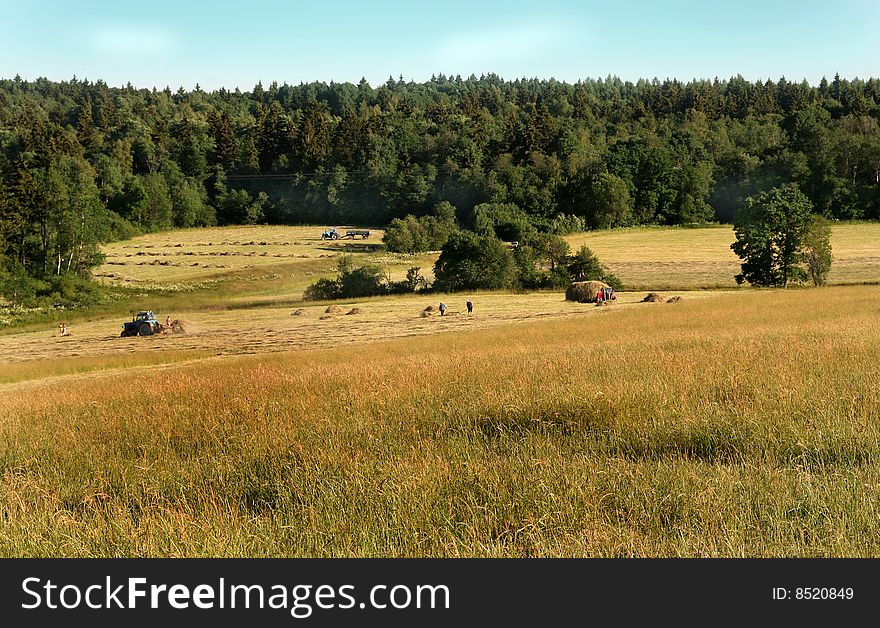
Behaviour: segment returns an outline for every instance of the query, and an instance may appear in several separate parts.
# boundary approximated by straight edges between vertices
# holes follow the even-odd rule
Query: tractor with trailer
[[[363,229],[350,229],[346,230],[345,234],[340,236],[335,226],[323,232],[321,236],[321,240],[337,240],[341,238],[346,239],[354,239],[359,236],[362,239],[367,239],[370,235],[370,231]]]
[[[184,331],[183,324],[178,320],[171,321],[169,316],[164,324],[158,320],[152,311],[141,311],[133,316],[132,321],[123,323],[123,329],[120,335],[121,337],[140,336],[149,336],[166,332],[181,333]]]

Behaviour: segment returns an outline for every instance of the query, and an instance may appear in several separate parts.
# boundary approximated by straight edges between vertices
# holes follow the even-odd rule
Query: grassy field
[[[106,262],[96,270],[97,278],[114,285],[172,290],[208,284],[219,279],[232,277],[259,278],[267,295],[301,291],[318,277],[331,275],[339,255],[350,252],[358,259],[368,259],[381,265],[397,278],[411,266],[420,266],[429,279],[437,254],[411,256],[382,253],[364,254],[363,245],[381,243],[382,230],[372,230],[369,240],[320,241],[321,227],[252,226],[182,230],[153,234],[105,246]],[[588,232],[565,237],[574,250],[586,243],[631,290],[677,290],[736,287],[734,277],[739,271],[739,260],[729,247],[735,238],[729,225],[691,229],[671,228],[638,228]],[[863,283],[880,279],[880,223],[843,223],[834,225],[832,240],[834,261],[829,279],[832,284]]]
[[[5,385],[0,396],[0,461],[3,471],[0,554],[7,556],[870,556],[880,555],[880,384],[875,374],[880,352],[880,287],[868,286],[795,291],[741,291],[667,304],[643,304],[477,329],[455,329],[422,337],[262,355],[214,357],[160,368],[58,377],[51,386],[30,382]]]
[[[627,287],[634,290],[650,290],[724,288],[736,288],[734,276],[740,272],[739,259],[729,248],[735,237],[731,226],[722,226],[690,229],[650,228],[645,227],[581,233],[565,237],[574,251],[584,244],[592,249],[602,262],[618,275]],[[874,282],[880,281],[880,223],[842,223],[833,225],[831,242],[833,261],[828,283],[843,284]]]
[[[130,291],[128,300],[70,319],[70,336],[58,337],[56,325],[34,325],[0,334],[0,556],[880,556],[880,380],[875,376],[880,350],[880,225],[836,225],[834,282],[874,284],[798,290],[729,290],[737,265],[729,252],[730,228],[635,229],[570,236],[573,247],[586,242],[630,287],[611,308],[565,302],[561,292],[408,295],[341,302],[333,313],[326,303],[302,303],[302,289],[320,276],[331,276],[344,247],[319,241],[320,228],[247,227],[156,234],[110,246],[104,280]],[[128,309],[148,309],[185,321],[186,334],[119,338]],[[434,257],[351,252],[400,275],[410,266],[431,267]],[[641,303],[647,288],[682,297],[678,304]],[[441,299],[450,306],[446,317],[422,313]],[[466,298],[476,303],[473,316],[463,312]]]

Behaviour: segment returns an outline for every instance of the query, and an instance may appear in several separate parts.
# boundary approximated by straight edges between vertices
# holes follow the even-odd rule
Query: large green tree
[[[736,278],[738,283],[745,281],[757,286],[786,287],[790,282],[804,280],[807,276],[800,264],[802,257],[801,249],[810,226],[812,207],[810,200],[794,184],[787,184],[748,198],[747,206],[735,215],[734,228],[736,240],[730,247],[742,260],[741,267],[742,272]]]
[[[497,289],[511,287],[516,280],[517,269],[512,253],[502,242],[492,235],[479,235],[464,230],[452,235],[443,248],[434,268],[435,280],[434,288],[444,291],[455,291],[469,289]]]

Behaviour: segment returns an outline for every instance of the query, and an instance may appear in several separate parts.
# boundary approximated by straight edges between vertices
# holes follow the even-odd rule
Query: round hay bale
[[[680,296],[675,296],[670,298],[665,302],[668,303],[676,303],[680,301],[681,301],[682,297]]]
[[[661,303],[666,302],[667,299],[662,295],[658,293],[652,292],[642,299],[642,302],[657,302]]]
[[[325,310],[325,313],[330,314],[338,313],[342,311],[341,307],[337,305],[330,305],[332,306],[328,306]]]
[[[362,314],[363,312],[362,308],[355,307],[346,313],[346,315],[353,315]]]
[[[297,308],[299,309],[294,310],[291,315],[294,316],[300,316],[305,315],[305,310],[301,308]]]
[[[597,301],[596,296],[601,289],[611,287],[607,284],[600,281],[584,281],[582,282],[573,282],[566,291],[566,300],[573,301],[580,303],[594,303]]]

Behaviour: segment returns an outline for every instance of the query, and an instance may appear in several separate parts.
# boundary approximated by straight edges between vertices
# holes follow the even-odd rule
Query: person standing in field
[[[68,334],[68,329],[66,323],[67,322],[61,322],[59,326],[60,334],[62,336],[67,336]]]
[[[467,302],[466,300],[466,305],[468,314],[472,314],[473,310],[473,305],[471,301],[469,299]]]
[[[445,314],[447,307],[445,303],[441,302],[439,305],[439,309],[440,313],[441,316],[445,315]]]

